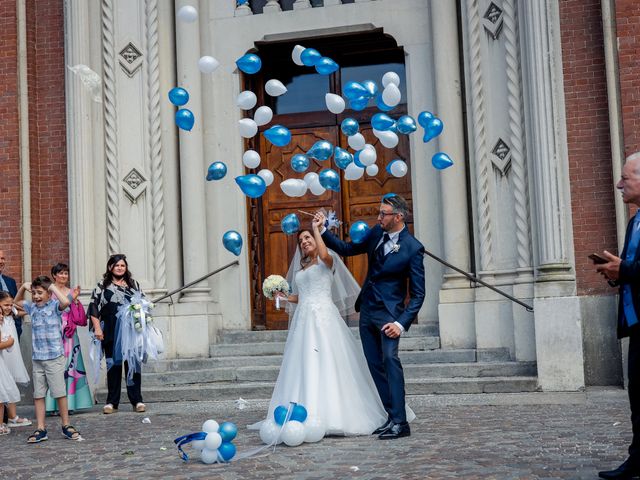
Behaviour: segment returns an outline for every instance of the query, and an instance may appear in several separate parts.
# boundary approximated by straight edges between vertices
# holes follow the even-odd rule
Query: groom
[[[388,194],[382,198],[377,223],[361,243],[344,242],[325,229],[322,233],[322,237],[328,247],[344,257],[368,253],[368,273],[355,306],[360,313],[360,336],[368,366],[388,416],[388,421],[373,432],[381,439],[395,439],[411,435],[406,416],[404,375],[398,353],[399,337],[408,330],[421,307],[425,294],[425,279],[423,259],[424,246],[410,234],[405,224],[408,213],[408,203],[397,194]],[[409,301],[405,304],[408,289]]]

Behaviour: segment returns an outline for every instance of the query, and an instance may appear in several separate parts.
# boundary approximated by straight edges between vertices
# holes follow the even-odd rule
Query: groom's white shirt
[[[399,236],[403,229],[396,232],[390,233],[387,232],[389,236],[389,240],[385,243],[384,248],[384,254],[385,256],[390,253],[394,246],[397,242]],[[400,328],[401,334],[405,332],[405,329],[401,323],[395,321],[394,324]],[[326,231],[326,227],[322,227],[320,231],[321,236]],[[376,250],[383,241],[384,235],[380,240],[376,246]]]

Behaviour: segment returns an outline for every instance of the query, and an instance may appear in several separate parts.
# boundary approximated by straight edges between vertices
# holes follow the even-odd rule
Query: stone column
[[[444,260],[466,271],[470,268],[470,250],[467,208],[466,163],[462,131],[464,131],[461,97],[460,61],[458,53],[458,26],[456,8],[454,2],[432,2],[431,7],[432,28],[434,43],[434,63],[437,111],[445,126],[443,132],[438,138],[439,150],[447,153],[454,161],[454,166],[439,173],[442,188]],[[464,276],[450,270],[445,273],[440,296],[439,310],[440,334],[443,346],[462,348],[475,347],[475,334],[473,304],[473,292]],[[456,208],[446,208],[454,204]]]
[[[197,67],[200,53],[200,23],[207,21],[199,16],[198,21],[191,24],[184,23],[176,18],[176,45],[177,85],[186,89],[190,94],[190,100],[184,108],[191,110],[195,118],[195,124],[191,131],[180,130],[179,137],[182,231],[184,282],[188,283],[207,273],[207,243],[205,213],[205,184],[203,180],[206,170],[203,159],[203,123],[201,97],[201,74]],[[181,301],[207,301],[209,289],[205,287],[197,287],[186,290]],[[199,1],[178,0],[175,6],[176,12],[183,6],[189,4],[199,10]]]
[[[575,295],[575,282],[569,265],[570,225],[570,203],[568,199],[568,169],[564,107],[558,0],[548,0],[544,2],[520,2],[522,11],[525,67],[525,100],[527,108],[528,138],[527,146],[531,163],[535,242],[537,249],[536,297],[534,305],[536,348],[539,384],[544,390],[576,390],[584,386],[584,363],[581,314],[579,300]]]

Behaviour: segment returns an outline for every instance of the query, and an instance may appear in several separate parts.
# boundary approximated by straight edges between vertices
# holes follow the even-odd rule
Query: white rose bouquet
[[[275,296],[276,304],[276,309],[279,309],[279,298],[275,294],[279,292],[283,293],[288,294],[290,287],[286,279],[279,275],[269,275],[264,281],[262,286],[263,290],[263,294],[269,299],[274,299]]]

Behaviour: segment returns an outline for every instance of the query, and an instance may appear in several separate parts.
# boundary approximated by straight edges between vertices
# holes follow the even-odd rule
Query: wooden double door
[[[261,287],[263,279],[272,273],[285,276],[295,252],[297,236],[284,234],[281,229],[281,219],[291,213],[297,213],[303,227],[311,227],[310,218],[296,211],[301,210],[312,213],[321,208],[335,211],[342,224],[337,234],[347,240],[351,223],[361,219],[373,227],[377,221],[381,196],[392,191],[403,196],[411,205],[411,171],[408,138],[399,134],[400,142],[395,149],[386,149],[373,134],[370,126],[361,124],[361,131],[367,142],[376,147],[379,172],[374,176],[369,176],[365,173],[359,180],[351,181],[344,180],[344,172],[336,167],[332,159],[324,161],[310,160],[310,167],[305,173],[297,173],[290,167],[290,160],[293,155],[307,152],[317,140],[326,140],[337,146],[348,149],[347,139],[342,133],[338,125],[291,129],[292,141],[284,148],[275,147],[261,135],[259,148],[262,159],[261,167],[273,171],[274,181],[262,197],[251,205],[250,230],[254,235],[251,243],[252,275],[252,284],[257,291],[253,294],[253,329],[288,329],[288,317],[284,309],[276,310],[274,304],[263,297]],[[302,178],[307,172],[319,172],[326,168],[332,168],[341,174],[341,192],[327,191],[320,196],[315,196],[309,191],[302,198],[292,198],[285,195],[278,184],[289,178]],[[346,264],[360,285],[366,277],[367,259],[365,255],[345,258]],[[400,178],[393,177],[386,170],[386,165],[396,158],[404,159],[409,166],[407,175]],[[412,227],[410,218],[408,224]]]

